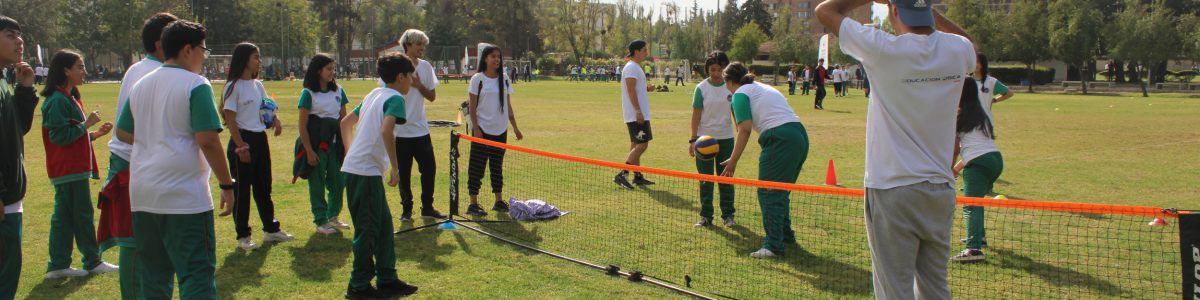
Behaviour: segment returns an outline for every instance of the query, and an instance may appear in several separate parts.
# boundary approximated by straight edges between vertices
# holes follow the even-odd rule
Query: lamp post
[[[376,57],[374,44],[373,39],[373,33],[369,32],[367,34],[367,40],[365,46],[369,47],[371,55],[368,61],[372,63],[367,67],[364,73],[371,74],[373,75],[373,70],[372,66],[374,66]]]

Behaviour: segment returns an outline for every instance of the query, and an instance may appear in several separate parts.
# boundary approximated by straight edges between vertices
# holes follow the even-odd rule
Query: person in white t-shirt
[[[216,298],[216,267],[213,204],[209,176],[214,173],[220,186],[220,203],[222,208],[232,205],[236,185],[229,172],[219,136],[221,126],[211,85],[208,80],[200,75],[208,50],[204,45],[205,29],[201,24],[180,20],[172,23],[164,29],[161,42],[166,60],[164,65],[143,77],[133,88],[117,123],[119,139],[133,145],[130,170],[130,193],[133,228],[141,271],[141,287],[139,297],[150,299],[171,299],[175,277],[188,279],[179,282],[180,298]]]
[[[649,50],[645,41],[636,40],[627,45],[628,53],[625,58],[629,59],[622,70],[621,95],[621,104],[631,143],[625,163],[629,165],[641,165],[641,155],[646,151],[649,141],[653,139],[650,123],[650,111],[648,99],[648,92],[652,90],[652,86],[648,85],[646,76],[640,66],[649,54]],[[647,180],[642,173],[636,171],[633,182],[628,181],[628,170],[622,170],[614,177],[613,181],[620,186],[627,189],[633,189],[635,185],[641,186],[654,184],[654,182]]]
[[[835,97],[841,97],[843,88],[843,84],[842,69],[840,65],[834,65],[833,70],[829,73],[831,73],[832,81],[834,87]]]
[[[935,11],[928,0],[888,0],[888,18],[898,35],[866,26],[846,16],[854,9],[870,4],[872,0],[829,0],[815,8],[819,21],[837,37],[842,51],[857,59],[874,79],[867,114],[865,192],[865,222],[872,261],[874,296],[879,299],[912,299],[918,296],[930,299],[951,299],[947,278],[947,268],[955,204],[954,177],[951,166],[954,152],[954,121],[966,74],[975,68],[975,47],[964,30]]]
[[[715,157],[705,160],[698,157],[694,160],[700,174],[720,175],[726,168],[720,163],[730,158],[734,147],[734,130],[730,104],[732,93],[726,88],[723,73],[724,68],[729,65],[729,59],[723,51],[714,51],[706,57],[704,70],[710,75],[696,86],[692,101],[691,136],[689,143],[689,156],[695,157],[694,141],[701,136],[709,136],[718,141],[718,152]],[[713,182],[701,181],[700,186],[700,219],[694,226],[703,227],[712,225],[714,219],[713,196]],[[724,226],[730,227],[735,226],[734,215],[736,211],[734,204],[734,185],[719,184],[721,215]]]
[[[797,76],[797,67],[793,66],[788,69],[787,74],[787,78],[789,95],[795,95],[796,84]]]
[[[235,46],[231,58],[221,102],[225,122],[230,132],[230,138],[227,149],[227,157],[234,179],[241,183],[236,189],[235,200],[232,210],[238,247],[245,251],[251,251],[259,246],[252,241],[249,223],[251,195],[253,197],[264,232],[263,243],[272,242],[283,242],[293,240],[293,236],[281,230],[279,221],[275,218],[274,203],[271,198],[272,186],[271,154],[266,131],[268,127],[273,128],[275,136],[282,134],[282,124],[275,115],[277,107],[273,100],[269,98],[261,81],[257,80],[261,62],[258,46],[248,43],[241,43]]]
[[[400,183],[399,188],[402,209],[400,221],[412,221],[413,197],[410,173],[415,160],[420,175],[421,195],[421,217],[431,219],[443,219],[447,217],[434,208],[434,196],[437,168],[435,153],[426,116],[425,101],[432,102],[437,98],[436,89],[439,83],[432,64],[425,60],[421,59],[430,40],[424,32],[414,29],[408,29],[399,40],[406,56],[414,61],[415,70],[411,88],[404,95],[408,122],[396,125],[394,131],[396,148],[399,161]]]
[[[733,151],[729,159],[723,162],[725,169],[721,175],[733,177],[740,159],[747,145],[752,130],[759,133],[758,143],[761,147],[758,180],[794,184],[808,155],[809,141],[805,128],[789,105],[785,96],[772,86],[757,82],[745,65],[735,62],[726,67],[723,74],[727,89],[733,93],[731,102],[734,118],[738,131]],[[758,196],[766,235],[761,249],[750,254],[753,258],[767,258],[783,255],[787,244],[796,244],[795,233],[791,227],[790,208],[790,191],[759,188]]]
[[[492,44],[483,43],[478,46],[480,67],[471,79],[468,91],[472,136],[478,138],[501,143],[507,143],[508,135],[508,126],[512,124],[513,132],[518,141],[524,138],[518,127],[511,103],[512,86],[510,77],[499,72],[502,63],[502,49]],[[467,185],[471,203],[466,212],[477,217],[487,215],[486,211],[480,206],[477,198],[482,184],[481,180],[486,168],[490,169],[490,185],[495,198],[492,210],[499,212],[508,212],[508,206],[503,197],[504,178],[503,169],[504,149],[472,142],[470,149],[470,156]]]
[[[354,228],[353,249],[353,265],[345,297],[349,299],[370,299],[391,298],[413,294],[419,289],[399,279],[396,270],[396,265],[392,215],[386,199],[386,192],[383,181],[385,172],[389,174],[387,184],[394,187],[398,185],[402,176],[399,172],[398,150],[394,141],[394,126],[408,122],[404,95],[409,92],[415,79],[413,62],[404,54],[393,52],[380,57],[376,64],[377,72],[385,85],[370,92],[355,109],[341,121],[342,138],[346,140],[347,152],[341,171],[346,175],[347,190],[347,202]],[[370,284],[375,278],[377,287]]]

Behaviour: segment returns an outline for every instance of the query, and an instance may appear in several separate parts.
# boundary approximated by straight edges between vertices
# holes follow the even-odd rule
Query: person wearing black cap
[[[932,9],[932,0],[874,0],[888,5],[888,18],[898,35],[864,25],[846,16],[855,8],[869,4],[873,0],[829,0],[815,8],[819,21],[837,37],[842,50],[862,62],[863,67],[874,79],[867,118],[864,216],[872,262],[874,295],[878,299],[952,299],[947,279],[951,231],[955,209],[955,177],[952,173],[957,107],[967,74],[975,68],[975,47],[967,33]]]
[[[651,88],[647,83],[646,76],[640,66],[649,54],[646,41],[636,40],[628,45],[628,53],[626,57],[629,61],[625,65],[622,71],[622,108],[631,142],[631,146],[625,163],[631,165],[640,165],[640,158],[648,146],[648,142],[653,138],[651,129],[648,99],[648,93]],[[655,184],[647,179],[640,172],[636,172],[632,184],[628,179],[629,170],[623,170],[614,177],[613,181],[620,186],[627,189],[633,189],[635,185],[642,186]]]

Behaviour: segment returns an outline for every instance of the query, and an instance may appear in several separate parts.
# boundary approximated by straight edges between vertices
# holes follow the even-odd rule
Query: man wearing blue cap
[[[843,51],[861,61],[867,73],[872,74],[874,92],[870,96],[867,119],[865,222],[872,259],[874,291],[877,299],[951,299],[947,279],[947,266],[955,204],[954,179],[951,163],[955,145],[955,122],[958,103],[966,76],[975,66],[974,47],[970,38],[961,28],[932,10],[931,0],[874,0],[889,7],[888,21],[895,27],[896,35],[867,26],[846,17],[852,9],[869,4],[873,0],[829,0],[818,6],[816,12],[820,22],[836,36]]]

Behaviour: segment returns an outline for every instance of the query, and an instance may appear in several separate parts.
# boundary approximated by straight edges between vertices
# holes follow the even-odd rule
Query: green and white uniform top
[[[407,116],[400,116],[408,121],[402,125],[398,123],[393,131],[396,137],[404,137],[404,138],[425,136],[430,134],[430,130],[426,118],[425,104],[426,100],[417,88],[411,88],[408,93],[404,95]],[[434,67],[429,62],[422,59],[418,59],[415,68],[415,73],[425,87],[430,90],[435,90],[439,83]]]
[[[346,155],[341,171],[347,173],[362,176],[381,176],[388,170],[390,162],[384,143],[394,142],[390,140],[384,141],[381,133],[383,121],[386,116],[392,116],[396,118],[396,124],[402,124],[406,122],[406,115],[405,98],[397,90],[386,88],[377,88],[370,92],[352,112],[360,117],[354,138],[349,146],[349,151]]]
[[[728,139],[733,138],[735,133],[731,116],[731,94],[725,86],[724,82],[718,85],[711,84],[710,79],[705,79],[696,86],[693,98],[692,108],[702,110],[701,117],[697,131],[697,135],[702,136],[711,136],[716,139]]]
[[[785,96],[771,86],[757,82],[740,86],[732,98],[732,105],[734,117],[738,124],[748,120],[752,121],[754,130],[760,134],[766,131],[785,124],[800,121],[795,113],[788,104]]]
[[[478,121],[481,130],[488,135],[499,135],[507,131],[508,123],[508,118],[511,98],[509,96],[513,93],[513,89],[510,80],[507,75],[501,75],[504,79],[504,84],[505,96],[508,101],[504,101],[504,106],[500,105],[500,88],[498,78],[491,78],[480,72],[472,76],[468,89],[469,94],[478,96],[476,111],[472,112]]]
[[[298,108],[302,108],[309,109],[310,114],[323,118],[340,119],[341,108],[348,103],[348,99],[343,89],[339,88],[334,90],[321,92],[315,91],[306,88],[301,91]]]
[[[1008,87],[997,79],[991,76],[987,76],[983,81],[979,82],[979,100],[990,120],[992,120],[994,125],[994,116],[992,113],[992,106],[996,95],[1004,95],[1009,91]]]
[[[262,82],[258,80],[238,80],[231,84],[225,85],[222,95],[224,95],[224,110],[236,113],[236,123],[239,129],[255,132],[263,132],[267,129],[261,117],[260,112],[263,103],[268,97]]]
[[[997,152],[999,151],[993,139],[986,135],[982,129],[978,129],[958,135],[961,158],[965,162],[969,162],[973,159],[991,152]]]
[[[129,96],[129,92],[135,84],[147,74],[163,65],[159,59],[151,55],[147,55],[145,58],[129,67],[122,79],[118,97],[117,110],[113,120],[119,120],[122,111]],[[119,140],[115,134],[112,134],[108,146],[111,153],[127,161],[132,153],[133,145],[125,143]]]
[[[222,127],[217,111],[211,83],[205,78],[178,66],[167,64],[146,75],[131,89],[129,98],[117,123],[117,127],[136,136],[130,160],[130,198],[131,211],[159,214],[194,214],[214,210],[209,181],[211,170],[196,141],[195,133],[206,131],[219,131]]]

